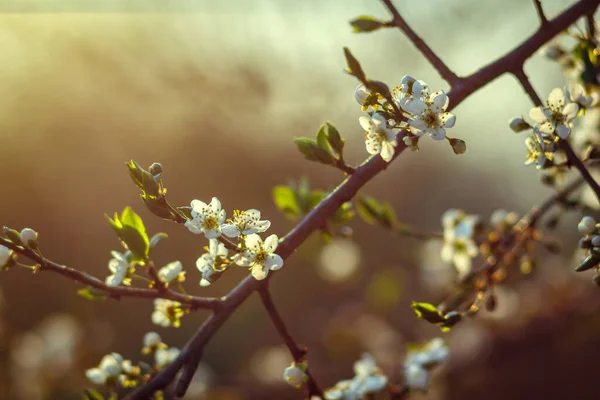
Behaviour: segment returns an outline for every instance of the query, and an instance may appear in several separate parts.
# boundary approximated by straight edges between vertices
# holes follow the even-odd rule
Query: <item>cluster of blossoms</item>
[[[576,269],[577,272],[585,271],[596,267],[596,274],[593,280],[595,283],[600,285],[600,224],[597,224],[594,218],[590,216],[584,216],[578,225],[578,230],[583,236],[578,245],[585,250],[586,256],[580,263],[580,264]]]
[[[130,252],[122,253],[115,251],[111,251],[112,258],[108,264],[108,268],[111,273],[105,280],[106,284],[111,287],[115,287],[121,285],[131,285],[132,276],[135,271],[136,263],[132,261],[132,257]],[[180,282],[185,281],[185,272],[182,271],[183,267],[181,261],[174,261],[160,268],[157,273],[158,278],[163,284],[167,285],[173,281]]]
[[[259,280],[265,279],[270,271],[279,270],[283,265],[283,259],[275,253],[279,240],[276,234],[270,235],[263,241],[258,234],[266,231],[270,226],[270,222],[266,220],[261,220],[260,211],[253,209],[245,211],[235,210],[232,219],[226,219],[226,212],[222,209],[220,201],[214,196],[209,205],[199,200],[192,200],[191,205],[192,209],[191,214],[192,218],[184,224],[192,233],[199,234],[203,233],[209,241],[208,252],[202,255],[197,261],[197,267],[202,274],[201,286],[206,286],[213,282],[232,264],[249,268],[253,277]],[[235,249],[236,253],[231,260],[227,259],[228,250],[224,243],[229,243],[221,235],[231,238],[238,238],[239,242]]]
[[[125,388],[130,388],[135,387],[148,380],[151,375],[160,370],[172,362],[179,355],[180,351],[177,347],[169,347],[163,343],[159,334],[155,332],[149,332],[144,336],[143,343],[142,353],[146,355],[154,354],[154,361],[153,365],[142,362],[135,364],[130,360],[126,360],[118,353],[111,353],[103,357],[98,366],[87,370],[86,377],[93,383],[99,385],[105,385],[113,388],[117,386]]]
[[[430,370],[448,358],[448,347],[441,338],[435,338],[427,343],[423,346],[415,347],[410,350],[404,363],[405,384],[408,388],[425,391],[429,388],[429,382]]]
[[[402,139],[405,145],[414,150],[418,149],[417,144],[419,137],[427,135],[434,140],[442,140],[446,138],[446,129],[453,127],[457,118],[446,110],[450,101],[442,89],[431,94],[428,85],[424,82],[407,75],[402,78],[400,85],[392,90],[392,102],[403,115],[395,115],[394,108],[388,109],[387,99],[370,91],[362,84],[355,89],[355,97],[365,112],[370,105],[375,111],[368,116],[359,116],[359,123],[366,132],[365,138],[367,151],[371,154],[379,154],[387,162],[391,161],[398,143],[395,129],[402,129],[410,131]],[[455,138],[451,145],[457,151]],[[463,148],[460,152],[464,152]]]
[[[472,261],[479,253],[478,247],[474,239],[481,224],[478,216],[474,215],[467,215],[463,210],[455,209],[449,209],[442,215],[443,237],[443,245],[441,251],[441,258],[446,263],[454,265],[458,272],[460,278],[466,275],[471,271]]]
[[[339,381],[336,385],[324,391],[324,398],[327,400],[359,400],[364,399],[371,395],[382,391],[387,385],[388,379],[377,365],[372,355],[365,353],[362,358],[354,363],[354,370],[355,376],[351,379]]]

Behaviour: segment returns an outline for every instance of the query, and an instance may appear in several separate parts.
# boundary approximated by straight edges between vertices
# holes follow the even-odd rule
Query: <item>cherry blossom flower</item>
[[[191,210],[192,220],[186,221],[185,226],[193,233],[197,234],[204,233],[207,238],[211,239],[219,237],[221,234],[221,226],[225,220],[226,215],[225,210],[222,210],[220,201],[215,197],[213,197],[211,203],[207,205],[207,204],[199,200],[195,200],[191,201],[192,211]]]
[[[171,326],[176,327],[180,327],[180,319],[184,314],[183,310],[179,302],[166,299],[155,299],[154,304],[154,310],[151,316],[152,323],[165,327],[169,327]]]
[[[408,112],[412,114],[409,124],[412,133],[418,136],[428,134],[433,140],[442,140],[446,137],[446,133],[445,129],[453,127],[457,118],[452,114],[446,111],[449,101],[447,96],[442,90],[421,98],[416,98],[409,102],[406,107]]]
[[[126,256],[116,251],[111,251],[112,258],[108,264],[108,268],[112,274],[106,278],[105,282],[108,286],[113,287],[118,286],[122,284],[126,285],[130,285],[131,279],[127,278],[128,274],[132,268]]]
[[[565,139],[570,135],[571,129],[568,123],[576,117],[579,107],[576,103],[566,103],[566,99],[565,92],[559,88],[555,88],[550,94],[546,102],[546,106],[539,107],[531,109],[529,115],[535,122],[539,124],[539,131],[543,133],[556,133],[560,138]]]
[[[234,257],[234,261],[239,265],[245,267],[250,267],[253,277],[258,280],[265,279],[268,274],[269,270],[279,270],[283,265],[283,258],[274,253],[278,245],[278,237],[272,234],[263,241],[258,234],[247,235],[245,242],[246,250],[242,253],[238,254]]]
[[[215,281],[217,276],[224,270],[223,265],[228,255],[228,251],[224,244],[219,242],[217,239],[209,239],[209,243],[208,252],[203,254],[200,258],[197,259],[196,264],[197,269],[202,273],[202,278],[200,282],[200,286],[204,287],[208,286]]]
[[[285,369],[283,375],[283,379],[289,384],[294,387],[299,388],[306,382],[308,378],[305,372],[307,366],[304,364],[297,365],[294,361],[292,364]]]
[[[408,353],[404,363],[405,384],[411,389],[415,389],[423,391],[427,391],[429,384],[429,370],[447,359],[449,353],[448,348],[442,338],[435,338],[418,349],[414,349]]]
[[[98,367],[89,369],[86,372],[86,377],[92,382],[99,385],[104,385],[110,380],[116,379],[122,371],[122,364],[124,360],[120,354],[116,353],[112,353],[103,357]]]
[[[376,393],[384,389],[387,385],[388,379],[377,366],[372,355],[365,353],[360,360],[356,361],[354,365],[354,369],[355,375],[352,379],[339,381],[335,386],[325,391],[324,395],[326,400],[355,400],[364,399],[367,395]]]
[[[184,278],[185,272],[182,272],[182,263],[179,261],[174,261],[160,268],[157,274],[160,280],[165,283],[169,283],[176,279],[183,282]]]
[[[155,353],[155,362],[158,367],[162,368],[171,363],[179,356],[181,350],[175,347],[172,347],[167,349],[163,348],[157,349]]]
[[[265,232],[270,226],[270,221],[266,220],[260,220],[261,212],[255,209],[251,209],[246,211],[234,210],[233,219],[231,219],[221,226],[222,233],[229,237],[237,237],[241,235],[247,235]]]
[[[394,147],[397,146],[397,141],[395,132],[387,127],[387,122],[384,116],[378,113],[375,113],[371,116],[362,116],[358,119],[361,126],[366,132],[365,138],[366,142],[366,147],[369,154],[380,154],[383,159],[388,163],[392,160],[394,153]]]
[[[592,107],[598,103],[599,97],[598,93],[595,91],[591,92],[588,96],[584,87],[580,84],[574,84],[576,85],[571,85],[568,89],[571,100],[579,105],[584,108],[588,108]]]

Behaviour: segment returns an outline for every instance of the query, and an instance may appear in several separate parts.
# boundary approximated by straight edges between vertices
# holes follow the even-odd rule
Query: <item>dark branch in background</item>
[[[576,154],[568,141],[560,138],[558,143],[560,147],[565,153],[568,159],[569,163],[575,167],[593,190],[597,197],[600,203],[600,186],[591,175],[589,171]],[[536,106],[541,106],[543,103],[533,87],[530,81],[522,69],[520,69],[513,72],[517,78],[532,102]]]
[[[541,0],[533,0],[540,22],[541,26],[547,25],[548,21],[542,8]]]
[[[398,27],[410,40],[413,44],[438,72],[442,78],[452,86],[460,79],[455,73],[450,70],[447,66],[431,49],[412,29],[406,22],[392,3],[392,0],[382,0],[389,10],[393,17],[391,25]]]
[[[307,352],[306,348],[300,348],[292,337],[275,306],[270,293],[268,289],[268,285],[263,285],[259,290],[259,294],[265,308],[279,335],[285,343],[289,350],[294,360],[299,363],[303,361]],[[322,397],[323,393],[307,367],[305,373],[308,378],[307,387],[308,385],[308,399],[312,396],[317,396]]]
[[[471,94],[483,87],[503,74],[521,69],[526,59],[536,52],[541,46],[572,24],[579,18],[597,7],[600,0],[580,0],[557,17],[541,28],[532,36],[509,53],[470,76],[454,81],[449,95],[450,101],[449,110],[455,107]],[[182,350],[178,358],[161,371],[147,383],[133,392],[128,398],[132,400],[146,400],[156,391],[164,388],[174,379],[181,368],[193,368],[204,347],[230,316],[250,295],[262,285],[266,285],[266,281],[257,281],[251,276],[247,276],[237,287],[233,289],[213,315],[207,319]],[[360,166],[333,191],[314,209],[286,236],[277,249],[277,253],[285,259],[296,250],[312,232],[319,230],[325,220],[331,215],[345,202],[351,200],[362,187],[380,172],[387,168],[387,164],[378,156],[374,156]],[[409,37],[418,48],[430,50],[414,33]],[[400,140],[394,155],[394,159],[406,149]],[[383,0],[393,14],[399,14],[390,1]],[[178,384],[176,395],[181,396],[185,393],[186,387]],[[275,273],[270,273],[267,279],[271,279]]]
[[[29,249],[17,245],[0,236],[0,245],[4,246],[30,259],[38,264],[37,271],[50,271],[64,276],[73,280],[90,286],[106,293],[109,297],[117,299],[124,297],[154,298],[162,298],[176,301],[194,308],[217,309],[221,303],[221,299],[211,298],[205,298],[186,295],[167,289],[148,289],[123,286],[112,287],[105,284],[105,282],[92,275],[54,262],[43,258],[33,251]]]

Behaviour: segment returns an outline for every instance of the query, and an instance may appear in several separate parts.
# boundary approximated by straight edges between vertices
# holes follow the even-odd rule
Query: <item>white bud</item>
[[[354,95],[357,102],[362,106],[364,106],[366,101],[370,94],[370,91],[366,88],[364,84],[360,84],[355,90]]]
[[[11,259],[13,252],[12,250],[4,246],[0,245],[0,267],[4,267],[4,266],[8,265],[10,259]]]
[[[38,238],[38,233],[34,230],[30,228],[24,228],[20,233],[20,239],[23,245],[30,247],[34,246],[37,242]]]
[[[160,348],[156,350],[155,355],[155,361],[156,365],[162,368],[172,362],[178,357],[180,353],[180,349],[174,347],[170,347],[172,348],[166,349]]]
[[[301,387],[306,380],[307,376],[304,371],[293,363],[292,365],[286,368],[283,374],[283,379],[289,384],[297,388]]]
[[[86,377],[93,383],[99,385],[103,385],[105,384],[108,377],[107,373],[99,368],[93,368],[86,370]]]
[[[150,332],[146,333],[143,339],[143,343],[144,347],[154,348],[155,347],[159,346],[162,342],[162,340],[159,334],[155,332]]]
[[[411,363],[405,367],[405,384],[410,388],[414,389],[427,390],[428,386],[429,376],[428,371],[420,365]]]
[[[103,357],[98,368],[105,372],[108,376],[113,377],[117,377],[121,373],[122,369],[122,364],[124,360],[120,354],[116,353],[112,353]]]
[[[591,240],[591,243],[593,247],[600,247],[600,236],[596,235],[598,236],[594,236]]]
[[[182,263],[179,261],[175,261],[168,264],[161,268],[158,272],[158,276],[161,281],[168,283],[172,281],[177,278],[182,270]]]
[[[596,222],[594,218],[589,216],[584,216],[578,225],[578,229],[580,233],[584,235],[588,235],[594,232],[596,227]]]
[[[512,131],[513,129],[513,132],[518,133],[525,130],[531,129],[531,126],[525,121],[524,121],[522,117],[514,117],[516,118],[512,118],[509,122],[509,126]]]

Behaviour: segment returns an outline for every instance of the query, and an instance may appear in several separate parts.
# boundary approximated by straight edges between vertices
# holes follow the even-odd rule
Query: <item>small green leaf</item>
[[[142,173],[142,178],[143,190],[148,194],[155,197],[158,197],[160,193],[159,186],[154,177],[154,176],[147,171],[143,170]]]
[[[179,213],[183,215],[186,219],[190,220],[193,219],[191,212],[192,212],[192,208],[189,206],[182,206],[176,208]]]
[[[144,192],[140,196],[142,200],[150,211],[155,215],[161,218],[171,220],[173,219],[173,215],[167,206],[164,197],[157,197],[151,196]]]
[[[412,302],[411,306],[419,318],[425,319],[427,321],[434,324],[442,323],[446,321],[442,315],[436,307],[430,303],[426,303]]]
[[[22,243],[20,237],[20,233],[17,231],[8,227],[4,226],[3,229],[4,234],[6,235],[11,242],[17,245],[22,245]]]
[[[335,153],[341,156],[343,154],[343,150],[345,142],[341,137],[339,132],[333,124],[329,122],[326,123],[327,129],[327,137],[329,144]]]
[[[394,210],[389,203],[385,203],[381,205],[379,218],[379,222],[384,226],[391,229],[395,225],[397,221],[396,215]]]
[[[149,240],[142,220],[130,207],[126,207],[120,217],[115,213],[114,220],[107,216],[106,217],[110,224],[129,251],[131,251],[133,261],[143,261],[147,259],[149,248]]]
[[[296,193],[292,188],[282,185],[278,185],[273,190],[273,199],[278,209],[283,212],[286,217],[292,219],[297,218],[301,213],[297,198]]]
[[[318,146],[322,149],[329,153],[331,153],[332,149],[328,141],[327,135],[326,135],[325,131],[325,127],[326,126],[322,125],[321,126],[317,133],[316,138]]]
[[[316,161],[328,165],[336,165],[336,160],[332,154],[325,150],[323,150],[315,140],[308,138],[295,138],[294,141],[299,150],[304,156],[307,160]]]
[[[103,291],[90,286],[87,287],[79,290],[78,289],[77,294],[80,296],[88,300],[104,300],[108,297],[107,293]]]
[[[358,196],[356,199],[356,208],[359,216],[366,222],[370,224],[374,224],[378,221],[379,215],[381,211],[381,207],[379,203],[375,198],[368,196]]]
[[[143,190],[144,188],[142,181],[142,171],[144,170],[138,163],[133,160],[130,160],[127,164],[128,170],[133,181],[139,188]]]
[[[369,16],[364,16],[359,16],[359,17],[349,22],[353,28],[353,32],[357,33],[366,32],[370,32],[375,31],[385,26],[385,24],[373,17]]]
[[[104,400],[104,396],[97,391],[93,389],[84,389],[84,400]]]
[[[344,54],[345,56],[349,74],[355,76],[358,80],[362,82],[366,82],[367,80],[366,76],[360,64],[356,58],[355,58],[347,47],[344,47]]]

